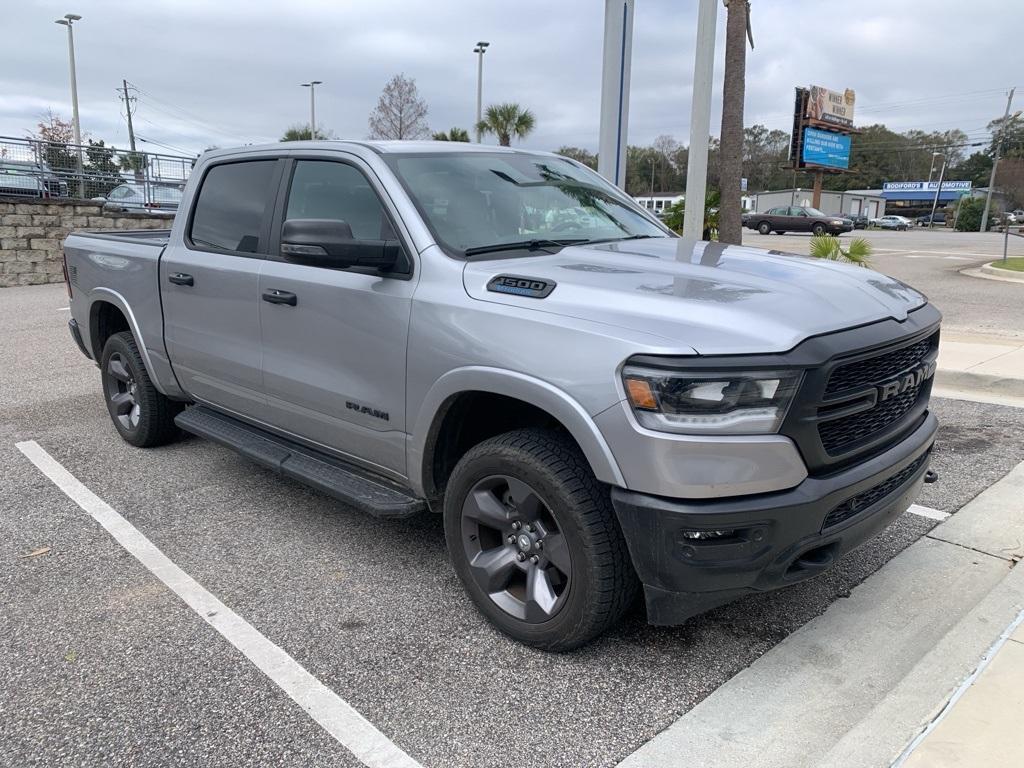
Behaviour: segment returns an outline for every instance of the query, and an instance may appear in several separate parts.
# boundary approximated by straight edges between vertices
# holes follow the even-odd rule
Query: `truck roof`
[[[491,153],[514,153],[551,156],[555,153],[464,142],[456,142],[425,140],[316,140],[287,142],[286,147],[282,147],[282,142],[214,150],[205,154],[212,156],[218,156],[222,154],[239,154],[251,151],[281,150],[336,149],[340,150],[357,147],[371,150],[379,154],[472,152]]]

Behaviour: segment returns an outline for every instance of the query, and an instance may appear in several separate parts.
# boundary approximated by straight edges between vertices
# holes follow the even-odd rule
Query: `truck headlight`
[[[687,434],[768,434],[778,432],[803,374],[797,371],[718,372],[674,372],[628,366],[623,370],[623,383],[628,400],[639,423],[648,429]]]

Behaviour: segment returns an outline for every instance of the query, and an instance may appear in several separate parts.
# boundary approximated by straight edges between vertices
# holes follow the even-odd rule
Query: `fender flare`
[[[410,439],[408,453],[408,476],[416,492],[425,494],[431,469],[426,462],[427,442],[445,415],[444,403],[455,395],[465,392],[487,392],[521,400],[544,410],[561,423],[577,442],[598,479],[609,484],[625,487],[625,480],[610,448],[594,421],[581,404],[560,389],[547,382],[515,371],[485,366],[466,366],[449,371],[439,378],[430,388],[419,407]]]
[[[100,364],[101,349],[96,349],[95,338],[94,316],[97,303],[102,302],[112,304],[120,310],[128,322],[129,329],[135,338],[141,355],[154,387],[162,394],[169,397],[172,393],[167,392],[159,377],[155,372],[160,369],[155,367],[135,316],[127,300],[119,293],[109,288],[99,287],[90,291],[89,296],[88,318],[89,322],[88,333],[88,343],[96,363]]]

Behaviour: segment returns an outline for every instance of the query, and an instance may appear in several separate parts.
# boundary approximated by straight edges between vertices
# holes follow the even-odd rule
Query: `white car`
[[[905,217],[896,215],[889,215],[870,220],[872,224],[883,229],[904,230],[908,230],[913,226],[913,222],[909,219]]]

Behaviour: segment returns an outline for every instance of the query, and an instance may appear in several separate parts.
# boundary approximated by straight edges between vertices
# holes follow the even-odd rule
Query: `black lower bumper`
[[[87,358],[92,359],[84,344],[81,334],[80,328],[77,322],[73,317],[68,322],[69,330],[73,339],[80,350]]]
[[[924,480],[938,422],[930,412],[912,434],[884,453],[851,468],[826,477],[809,478],[789,491],[721,499],[679,500],[614,489],[611,495],[635,568],[644,586],[649,620],[651,624],[672,625],[745,594],[779,588],[812,577],[830,568],[840,557],[882,531],[916,499]]]

